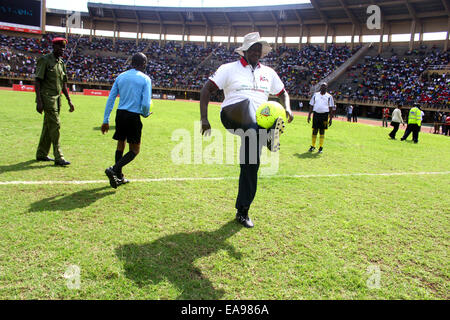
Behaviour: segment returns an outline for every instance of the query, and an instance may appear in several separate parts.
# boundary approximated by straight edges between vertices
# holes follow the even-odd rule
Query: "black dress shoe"
[[[236,220],[245,227],[247,228],[251,228],[255,226],[254,225],[250,218],[249,219],[248,213],[244,213],[237,211],[236,216]]]
[[[70,162],[63,159],[59,160],[55,160],[55,165],[58,166],[63,166],[70,165]]]
[[[118,184],[119,179],[116,174],[112,167],[110,167],[105,170],[105,173],[109,179],[110,183],[110,186],[115,189],[116,189],[119,183]]]
[[[45,157],[40,157],[36,158],[36,161],[53,161],[55,160],[47,156]]]

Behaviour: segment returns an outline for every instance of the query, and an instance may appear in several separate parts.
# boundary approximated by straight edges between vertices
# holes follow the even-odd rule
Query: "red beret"
[[[57,37],[53,39],[52,38],[52,43],[63,42],[65,44],[68,42],[67,39],[61,37]]]

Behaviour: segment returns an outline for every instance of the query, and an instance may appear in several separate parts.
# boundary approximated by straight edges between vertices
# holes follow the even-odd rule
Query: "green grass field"
[[[327,132],[323,155],[308,154],[311,130],[304,116],[297,116],[282,136],[279,169],[275,175],[261,177],[250,215],[255,224],[253,229],[241,228],[234,220],[239,168],[238,164],[174,164],[170,155],[179,142],[172,140],[172,134],[178,129],[185,129],[194,136],[194,122],[199,119],[199,103],[154,100],[154,114],[143,121],[144,126],[141,153],[123,171],[131,183],[112,190],[104,173],[105,168],[113,164],[115,145],[111,131],[105,136],[100,131],[106,98],[79,96],[72,96],[76,110],[71,115],[63,98],[61,140],[64,156],[73,164],[65,168],[34,161],[43,118],[35,111],[34,93],[0,92],[0,299],[449,299],[450,138],[421,132],[419,144],[388,140],[386,128],[336,121]],[[212,127],[224,131],[219,119],[219,106],[210,105],[209,116]],[[79,277],[64,275],[72,264],[80,269]],[[24,184],[19,181],[50,183]],[[168,181],[160,178],[181,178]]]

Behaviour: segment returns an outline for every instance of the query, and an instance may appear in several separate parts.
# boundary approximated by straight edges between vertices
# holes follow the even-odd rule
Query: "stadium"
[[[0,224],[2,228],[0,256],[0,299],[273,300],[358,299],[369,300],[400,299],[448,300],[448,266],[450,187],[450,147],[449,59],[450,3],[446,0],[314,0],[298,4],[234,7],[144,6],[87,2],[86,11],[54,9],[44,0],[5,1],[0,8],[0,124],[2,140],[0,156]],[[289,95],[294,118],[280,138],[280,151],[274,155],[263,151],[258,192],[250,210],[256,228],[242,230],[234,219],[234,202],[239,177],[238,144],[228,145],[229,137],[220,120],[220,103],[225,99],[222,89],[212,95],[209,110],[212,138],[200,135],[200,100],[202,87],[221,65],[240,59],[236,51],[250,32],[257,32],[273,48],[260,62],[276,71]],[[130,183],[111,190],[104,171],[114,159],[115,141],[101,127],[107,98],[118,75],[130,69],[131,57],[141,51],[149,60],[144,72],[152,81],[152,115],[143,120],[142,143],[139,155],[124,169]],[[76,111],[70,112],[63,96],[61,107],[61,144],[72,165],[63,167],[34,160],[43,118],[36,111],[35,77],[37,62],[42,55],[52,52],[52,40],[59,36],[69,40],[62,58],[67,69],[67,86]],[[336,105],[336,119],[327,131],[324,154],[309,153],[312,126],[307,121],[310,98],[325,80]],[[404,122],[414,105],[423,111],[419,143],[389,139],[390,128],[382,126],[383,109],[400,107]],[[346,121],[349,104],[358,112],[358,123]]]

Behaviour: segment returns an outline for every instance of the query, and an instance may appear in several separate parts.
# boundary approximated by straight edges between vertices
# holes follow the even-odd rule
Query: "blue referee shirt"
[[[116,78],[109,95],[106,105],[103,123],[109,123],[110,114],[114,107],[114,103],[117,95],[120,95],[118,109],[140,114],[145,117],[148,117],[150,113],[150,108],[152,92],[151,79],[143,73],[135,69],[131,69],[122,73]]]

